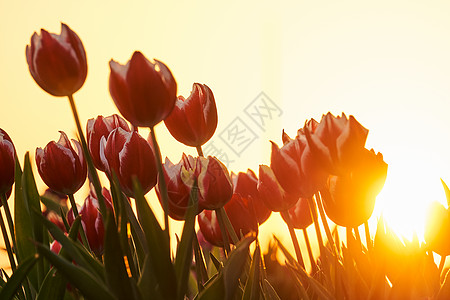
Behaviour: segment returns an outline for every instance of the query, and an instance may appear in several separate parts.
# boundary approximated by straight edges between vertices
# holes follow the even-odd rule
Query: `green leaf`
[[[5,299],[5,300],[13,298],[28,274],[35,264],[39,259],[39,256],[36,254],[26,259],[21,263],[2,289],[0,293],[0,299]]]
[[[212,252],[210,252],[210,258],[214,266],[218,272],[223,268],[223,264],[218,260]]]
[[[108,212],[106,218],[105,241],[104,263],[106,274],[106,281],[110,289],[117,298],[122,300],[133,299],[138,299],[137,294],[137,288],[132,286],[132,282],[128,276],[124,260],[124,256],[121,247],[114,218],[110,212]]]
[[[175,262],[175,270],[177,278],[177,283],[178,293],[179,299],[183,299],[186,292],[189,277],[189,273],[192,262],[193,250],[192,248],[194,235],[195,235],[195,219],[197,214],[198,208],[198,198],[197,200],[198,189],[197,182],[195,182],[191,190],[189,202],[189,207],[186,213],[185,217],[185,221],[181,238],[177,251],[177,254]]]
[[[90,299],[115,300],[116,298],[110,293],[109,288],[90,272],[83,267],[75,265],[71,262],[57,255],[41,244],[37,244],[38,252],[48,259],[68,280],[72,284],[77,288],[78,288],[83,295]]]
[[[144,260],[141,273],[141,276],[138,283],[138,287],[142,297],[142,299],[147,299],[164,300],[158,289],[158,283],[152,269],[151,268],[148,255]]]
[[[266,299],[271,300],[281,300],[280,298],[273,287],[269,282],[267,279],[264,279],[262,283],[263,283],[264,294],[265,294]],[[303,299],[305,300],[309,300],[308,296]]]
[[[173,287],[177,283],[174,268],[171,261],[168,235],[162,230],[156,218],[148,204],[144,196],[139,183],[134,179],[134,184],[136,207],[139,221],[145,234],[148,248],[150,266],[158,281],[161,294],[167,299],[177,299],[177,289]]]
[[[445,193],[447,201],[448,207],[450,207],[450,190],[446,183],[441,179],[441,182],[444,188]]]
[[[260,299],[260,264],[261,256],[259,244],[257,245],[254,252],[252,261],[246,284],[244,289],[244,293],[242,299],[243,300],[255,300]]]
[[[36,300],[56,300],[63,299],[66,289],[67,281],[60,272],[55,269],[51,269],[47,274],[41,286],[38,294]]]

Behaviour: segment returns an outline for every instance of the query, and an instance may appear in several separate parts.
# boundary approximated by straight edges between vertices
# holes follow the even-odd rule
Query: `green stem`
[[[310,242],[307,232],[306,228],[304,229],[302,229],[304,237],[305,242],[306,244],[309,257],[311,266],[311,274],[315,274],[317,271],[317,266],[315,261],[314,258],[311,245]]]
[[[297,237],[295,231],[290,217],[288,213],[286,213],[285,216],[286,217],[285,219],[290,235],[294,248],[296,255],[297,261],[305,270],[305,267]]]
[[[162,203],[164,214],[164,220],[165,230],[168,237],[170,234],[169,230],[168,211],[169,211],[167,186],[163,170],[161,152],[155,136],[154,127],[150,127],[150,131],[153,147],[155,152],[157,169],[158,173],[158,182],[160,193],[162,199]],[[169,240],[170,242],[170,237]]]
[[[223,215],[220,209],[216,209],[215,211],[221,233],[224,246],[225,255],[227,258],[229,251],[230,253],[230,243],[228,237],[227,231]]]
[[[8,256],[10,263],[11,268],[14,273],[16,269],[16,267],[15,258],[14,258],[9,239],[7,231],[6,226],[3,219],[3,215],[0,209],[0,225],[4,241]]]
[[[356,239],[360,247],[361,252],[363,248],[361,239],[359,231],[359,228],[358,227],[354,227],[353,231],[354,229]]]
[[[319,248],[321,256],[321,257],[325,258],[325,255],[323,241],[321,232],[318,220],[318,216],[317,214],[316,207],[315,203],[311,197],[307,199],[310,207],[310,210],[313,221],[315,228],[316,233],[318,241]]]
[[[208,277],[202,253],[199,245],[198,238],[196,234],[194,234],[193,243],[194,252],[195,256],[195,264],[196,268],[197,282],[198,292],[201,292],[204,288],[203,283],[207,281]]]
[[[73,194],[68,194],[74,216],[76,219],[79,215],[78,209],[73,195]],[[91,252],[90,246],[88,242],[87,237],[84,230],[83,226],[80,226],[80,233],[82,241],[86,248]]]
[[[221,207],[220,209],[219,207],[219,213],[222,217],[224,221],[226,229],[230,235],[232,242],[236,245],[239,241],[240,239],[235,231],[233,226],[232,225],[230,220],[229,219],[225,209],[223,208],[225,207]]]
[[[365,221],[364,224],[365,235],[367,247],[368,250],[370,251],[372,248],[373,247],[372,242],[370,235],[369,226],[367,221]]]
[[[106,206],[104,198],[102,194],[102,187],[96,170],[89,152],[85,137],[82,130],[76,106],[74,100],[73,95],[69,95],[68,97],[71,108],[76,125],[79,136],[81,142],[83,153],[87,163],[89,173],[91,176],[92,183],[94,187],[97,197],[99,203],[99,207],[101,215],[106,218]],[[103,222],[106,224],[106,220],[104,218]]]
[[[441,258],[439,266],[439,273],[441,277],[441,275],[445,265],[446,257],[448,256],[441,256]]]
[[[17,252],[17,246],[15,236],[14,225],[8,202],[5,194],[1,195],[0,194],[1,199],[5,212],[6,217],[8,224],[11,238],[13,245],[13,252]]]
[[[330,230],[324,210],[321,197],[320,197],[319,193],[317,193],[315,194],[317,205],[319,210],[320,216],[322,220],[328,241],[329,242],[332,249],[334,255],[337,256],[337,252],[335,243]]]
[[[196,149],[199,156],[204,157],[203,151],[201,146],[197,146]]]

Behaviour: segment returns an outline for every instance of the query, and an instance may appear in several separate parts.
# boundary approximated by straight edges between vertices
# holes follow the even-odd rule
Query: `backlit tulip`
[[[182,177],[182,172],[184,172],[186,176],[194,176],[196,162],[193,157],[183,154],[183,157],[178,164],[173,164],[167,157],[163,166],[163,170],[167,187],[168,193],[169,216],[176,220],[183,220],[189,204],[189,200],[192,188],[193,181],[192,179],[190,185],[186,184]],[[162,199],[160,194],[159,185],[156,186],[156,192],[159,200],[162,204]],[[198,213],[203,209],[199,207]],[[201,195],[197,195],[198,198]]]
[[[130,197],[134,196],[133,185],[133,177],[138,180],[145,194],[155,186],[157,179],[157,173],[154,154],[152,149],[149,143],[135,131],[129,132],[120,127],[113,130],[109,135],[107,140],[101,143],[100,150],[102,161],[108,174],[112,175],[113,170],[114,171],[125,194]]]
[[[207,142],[213,135],[217,126],[217,111],[214,96],[210,88],[204,84],[194,83],[190,96],[186,100],[183,96],[179,96],[171,113],[164,121],[167,128],[174,138],[183,144],[194,147],[200,146]]]
[[[168,67],[163,63],[157,60],[153,62],[149,61],[141,52],[136,51],[126,65],[122,65],[112,60],[109,63],[111,71],[109,79],[109,88],[111,96],[122,116],[132,124],[137,127],[152,127],[167,117],[171,112],[176,101],[177,85]]]
[[[333,175],[329,177],[327,187],[321,191],[325,212],[330,219],[338,225],[348,227],[356,227],[362,224],[369,219],[372,214],[374,208],[376,197],[381,190],[386,179],[388,166],[383,160],[381,153],[376,154],[373,150],[370,151],[365,149],[359,160],[352,170],[346,174],[341,176],[335,176]]]
[[[215,211],[207,210],[203,210],[198,216],[198,222],[200,231],[205,240],[214,246],[223,247],[224,243],[223,242],[222,235],[218,221]]]
[[[308,199],[303,198],[299,198],[297,202],[292,207],[285,211],[281,212],[282,219],[286,221],[287,217],[289,217],[291,223],[294,228],[301,229],[305,229],[312,224],[313,220],[312,220],[310,208],[309,204]]]
[[[71,95],[80,89],[84,83],[87,75],[87,65],[86,54],[82,43],[80,39],[67,25],[62,23],[61,26],[61,32],[59,35],[45,31],[43,28],[40,35],[35,32],[31,38],[31,43],[26,48],[26,57],[30,72],[37,84],[44,90],[50,94],[56,96],[67,96]]]
[[[285,192],[278,182],[271,168],[265,165],[259,165],[259,176],[257,188],[258,188],[259,196],[263,203],[267,207],[272,211],[281,212],[279,211],[284,211],[292,207],[297,201],[298,197],[289,194]]]
[[[344,113],[340,116],[336,117],[329,113],[321,118],[322,119],[313,133],[310,129],[305,128],[308,145],[312,153],[314,160],[324,169],[334,175],[339,175],[344,173],[349,169],[354,167],[354,162],[358,160],[365,150],[364,146],[368,135],[368,130],[361,125],[352,115],[348,119]]]
[[[87,168],[81,147],[78,141],[72,140],[76,148],[74,149],[65,133],[61,131],[61,135],[59,140],[57,143],[53,141],[49,142],[44,149],[38,148],[36,150],[36,162],[38,171],[42,179],[47,186],[58,193],[67,194],[73,194],[82,186],[85,181],[87,174]]]
[[[234,193],[241,195],[241,197],[245,198],[248,203],[248,205],[254,212],[256,216],[258,224],[262,224],[270,217],[271,211],[268,207],[264,205],[257,188],[258,182],[258,178],[252,170],[248,169],[246,173],[240,172],[236,175],[232,172],[232,177]]]
[[[424,237],[428,248],[442,256],[446,256],[450,255],[450,242],[448,237],[450,236],[450,211],[441,204],[437,202],[432,202],[428,215],[426,224]]]
[[[102,171],[105,171],[100,155],[100,142],[102,138],[107,139],[111,131],[115,129],[120,127],[126,131],[131,132],[130,128],[124,119],[115,113],[114,115],[106,117],[100,116],[94,119],[89,119],[87,123],[86,134],[87,132],[87,142],[90,153],[94,164],[96,168]]]
[[[15,148],[12,141],[6,132],[2,129],[0,129],[0,194],[9,197],[14,180],[15,166]],[[0,201],[0,207],[2,204]]]

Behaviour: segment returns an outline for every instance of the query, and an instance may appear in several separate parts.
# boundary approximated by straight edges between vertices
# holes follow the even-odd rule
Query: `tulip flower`
[[[136,51],[126,65],[122,65],[112,60],[109,63],[111,71],[109,79],[109,88],[112,99],[123,117],[136,127],[152,127],[167,117],[171,112],[174,106],[176,99],[177,85],[168,67],[163,63],[157,60],[153,62],[149,61],[141,52]]]
[[[450,211],[441,204],[437,202],[432,202],[428,215],[426,224],[424,237],[428,248],[442,256],[446,256],[450,255],[450,242],[448,238],[450,235]]]
[[[265,165],[259,165],[259,176],[257,188],[259,193],[260,198],[266,207],[273,211],[279,212],[284,211],[292,207],[297,201],[298,197],[289,194],[285,192],[277,180],[271,168]]]
[[[308,145],[314,159],[320,166],[333,175],[340,175],[344,173],[349,169],[354,167],[354,162],[359,160],[359,157],[364,155],[365,148],[364,147],[368,134],[368,130],[361,125],[352,115],[348,119],[344,113],[340,116],[336,117],[329,113],[321,118],[322,119],[313,132],[305,126],[304,130],[305,136],[308,142]]]
[[[15,167],[15,148],[12,141],[7,133],[2,129],[0,129],[0,194],[8,196],[5,199],[9,198],[14,181]],[[0,207],[2,204],[0,200]]]
[[[313,223],[309,203],[307,199],[303,198],[299,198],[297,202],[293,206],[287,210],[280,213],[284,221],[286,222],[287,217],[289,217],[291,223],[294,228],[301,229],[305,229]]]
[[[187,185],[182,178],[182,172],[193,175],[193,171],[195,168],[195,161],[193,157],[184,155],[180,163],[174,165],[167,157],[163,165],[163,169],[168,191],[169,216],[176,220],[184,220],[185,214],[188,208],[192,185]],[[156,187],[156,191],[158,198],[162,206],[162,200],[158,184]],[[199,213],[202,209],[199,206]],[[189,174],[184,176],[190,176]]]
[[[254,212],[256,216],[258,224],[262,224],[270,217],[271,211],[268,207],[264,205],[259,192],[257,188],[258,182],[258,178],[252,170],[248,169],[246,173],[240,172],[236,175],[232,172],[233,189],[234,193],[236,193],[240,195],[248,201],[249,206]]]
[[[383,157],[381,153],[376,154],[373,150],[370,151],[366,149],[360,157],[360,160],[354,163],[355,167],[346,174],[341,176],[331,175],[328,179],[327,187],[321,191],[325,211],[327,215],[332,221],[338,225],[348,227],[356,227],[367,221],[370,217],[373,211],[376,197],[383,187],[387,174],[387,164],[383,161]]]
[[[194,147],[198,147],[204,144],[211,138],[215,131],[217,126],[217,111],[214,96],[210,88],[204,84],[194,83],[190,96],[186,100],[183,96],[179,96],[171,113],[164,121],[167,128],[174,138],[183,144]]]
[[[102,138],[107,139],[110,132],[119,127],[123,129],[128,132],[132,132],[124,119],[115,113],[114,115],[104,118],[103,116],[99,116],[95,119],[89,119],[87,123],[86,134],[87,132],[87,144],[94,164],[96,168],[102,171],[105,171],[100,155],[100,142]]]
[[[64,194],[74,194],[83,184],[87,175],[87,168],[81,147],[78,141],[72,140],[77,149],[73,148],[67,136],[64,132],[60,131],[61,135],[59,140],[56,144],[54,141],[49,142],[44,149],[38,148],[36,150],[36,162],[38,171],[42,179],[47,186],[56,192]]]
[[[224,207],[228,217],[238,237],[244,236],[250,232],[258,232],[258,223],[253,209],[249,207],[248,199],[242,198],[240,194],[234,193],[231,199]],[[199,227],[206,240],[210,243],[217,246],[223,247],[223,240],[219,225],[215,211],[205,210],[199,214],[198,219]],[[229,241],[231,241],[231,237],[229,235]]]
[[[79,215],[81,215],[81,222],[82,226],[87,238],[87,240],[92,251],[98,256],[102,255],[104,248],[104,225],[99,210],[99,204],[95,192],[91,191],[91,192],[85,200],[83,205],[79,211]],[[111,211],[113,211],[111,200],[111,196],[109,192],[106,188],[103,187],[102,194],[105,200],[106,207]],[[67,219],[69,224],[72,225],[74,221],[74,215],[71,208],[68,213]]]
[[[60,35],[50,33],[42,28],[40,36],[35,32],[31,38],[31,43],[26,48],[26,57],[30,72],[37,84],[44,90],[54,96],[70,96],[81,88],[85,81],[87,74],[87,65],[86,54],[82,43],[80,39],[67,25],[62,23]]]
[[[100,151],[103,164],[107,173],[111,176],[114,171],[125,194],[130,197],[134,196],[133,185],[133,180],[134,176],[139,182],[145,194],[155,186],[157,179],[157,173],[154,154],[152,149],[149,143],[135,131],[129,132],[119,127],[111,132],[105,142],[104,138],[100,146]]]

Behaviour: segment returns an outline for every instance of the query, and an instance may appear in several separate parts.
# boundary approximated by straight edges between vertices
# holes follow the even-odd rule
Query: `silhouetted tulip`
[[[265,165],[260,165],[259,168],[258,190],[260,198],[266,207],[267,207],[272,211],[281,212],[279,211],[284,211],[292,207],[297,201],[298,197],[286,193],[280,185],[275,176],[271,168]]]
[[[352,115],[348,119],[344,113],[340,116],[336,117],[329,113],[321,118],[322,119],[313,132],[307,127],[304,128],[305,137],[307,138],[309,147],[317,164],[333,175],[341,175],[349,169],[354,168],[354,162],[359,160],[359,157],[364,155],[365,150],[364,146],[368,135],[368,130],[361,125]]]
[[[153,151],[149,143],[135,131],[129,132],[120,127],[113,130],[109,135],[107,140],[102,142],[100,148],[101,157],[107,173],[111,175],[114,170],[123,191],[128,197],[133,197],[134,193],[133,188],[133,178],[135,177],[140,183],[143,192],[146,193],[152,189],[155,185],[157,180],[157,173],[155,159]]]
[[[151,62],[140,52],[136,51],[126,65],[122,65],[112,60],[109,62],[111,71],[109,79],[109,88],[112,98],[123,117],[136,127],[152,127],[167,117],[173,109],[176,99],[177,85],[168,67],[163,63],[157,60]]]
[[[124,119],[115,113],[114,115],[104,118],[103,116],[99,116],[95,119],[89,119],[87,123],[86,134],[87,132],[87,142],[90,153],[94,164],[96,168],[102,171],[105,171],[100,155],[100,142],[102,138],[107,139],[110,132],[119,127],[126,131],[131,132],[130,128]]]
[[[194,147],[201,146],[209,140],[215,132],[217,125],[217,111],[214,96],[210,88],[204,84],[194,83],[190,96],[186,100],[183,96],[179,96],[171,113],[164,121],[167,128],[173,137],[180,142],[186,145]]]
[[[104,246],[104,226],[101,215],[99,211],[99,205],[98,200],[94,192],[92,190],[88,196],[85,200],[83,205],[79,211],[79,215],[81,215],[81,223],[87,238],[87,240],[92,251],[99,257],[103,252]],[[105,200],[106,207],[112,212],[113,210],[111,200],[111,196],[109,192],[106,188],[102,188],[102,194]],[[74,218],[73,212],[71,207],[67,215],[68,223],[72,225]]]
[[[68,138],[64,132],[60,131],[61,135],[59,140],[56,144],[54,141],[49,142],[44,149],[38,148],[36,150],[36,160],[37,168],[42,179],[47,186],[58,193],[67,194],[73,194],[82,186],[85,181],[87,174],[87,168],[81,147],[78,141],[72,140],[77,150],[73,148]]]
[[[312,220],[310,208],[309,204],[308,199],[303,198],[299,198],[297,202],[292,207],[285,211],[281,211],[281,215],[285,223],[288,216],[294,228],[301,229],[305,229],[312,224],[313,220]]]
[[[2,129],[0,129],[0,194],[7,196],[6,199],[10,197],[12,186],[14,182],[15,164],[15,148],[12,141],[6,132]],[[3,204],[0,200],[0,206]]]
[[[35,32],[31,38],[31,43],[26,48],[26,57],[30,72],[37,84],[44,90],[50,94],[56,96],[67,96],[71,95],[80,89],[84,83],[87,75],[87,65],[86,54],[82,43],[80,39],[67,25],[62,23],[60,35],[50,33],[41,28],[41,36]]]
[[[355,161],[353,170],[348,171],[346,175],[338,176],[333,175],[329,177],[327,187],[321,191],[324,206],[326,214],[332,221],[338,225],[348,227],[356,227],[362,224],[369,219],[372,214],[374,208],[376,197],[381,190],[386,180],[388,166],[384,161],[381,153],[376,154],[373,150],[365,150],[360,157],[359,161]]]
[[[424,237],[428,248],[442,256],[450,255],[450,242],[449,238],[450,234],[450,211],[441,204],[437,202],[432,202],[427,219]]]
[[[251,169],[248,169],[246,173],[240,172],[236,175],[232,172],[232,177],[234,193],[241,195],[241,197],[245,198],[248,203],[248,205],[254,212],[256,216],[258,224],[262,224],[270,217],[271,211],[268,207],[264,205],[257,188],[258,183],[258,179],[255,174]]]

